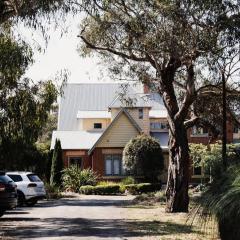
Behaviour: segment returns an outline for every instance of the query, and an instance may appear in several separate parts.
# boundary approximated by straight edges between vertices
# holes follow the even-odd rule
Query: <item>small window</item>
[[[139,119],[143,119],[143,109],[141,108],[137,111],[139,111]]]
[[[102,129],[102,123],[94,123],[94,129]]]
[[[207,135],[208,134],[208,130],[206,128],[194,126],[192,129],[192,135]]]
[[[197,166],[199,167],[194,167],[193,171],[193,175],[197,175],[201,176],[202,174],[202,170],[201,166]]]
[[[151,129],[160,130],[166,130],[167,128],[167,123],[163,122],[152,122],[151,121],[150,126]]]
[[[82,158],[80,157],[69,157],[69,166],[73,165],[77,165],[80,169],[82,165]]]
[[[234,128],[233,133],[236,133],[237,134],[239,130],[238,126],[235,125]]]
[[[33,182],[41,182],[41,180],[37,175],[33,174],[28,174],[27,176],[30,181]]]
[[[9,177],[15,182],[19,182],[23,181],[22,177],[19,175],[12,175],[8,174]]]

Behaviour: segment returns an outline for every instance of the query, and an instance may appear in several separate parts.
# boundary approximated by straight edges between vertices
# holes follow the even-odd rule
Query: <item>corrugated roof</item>
[[[80,119],[87,119],[91,118],[89,119],[94,118],[92,119],[99,118],[111,118],[111,113],[108,111],[78,111],[77,114],[77,118]]]
[[[78,128],[77,111],[107,111],[109,105],[113,100],[113,99],[117,97],[121,89],[122,84],[116,83],[104,83],[88,84],[83,83],[81,84],[67,84],[64,89],[64,94],[60,101],[59,117],[58,126],[58,130],[77,130]],[[129,92],[134,90],[129,86]]]
[[[61,141],[61,145],[62,149],[85,149],[87,150],[91,148],[98,139],[99,139],[103,132],[78,131],[53,131],[53,133],[51,143],[51,149],[53,149],[55,144],[56,139],[58,139]]]
[[[122,98],[119,96],[116,98],[114,100],[109,106],[109,108],[113,108],[130,107],[151,107],[151,102],[148,94],[144,94],[137,93],[133,94],[126,94],[128,95],[124,96],[124,99],[120,99]]]
[[[98,83],[94,84],[83,83],[79,84],[67,84],[64,89],[64,94],[60,101],[59,113],[58,122],[58,131],[74,131],[79,129],[79,122],[77,117],[78,113],[88,112],[93,111],[108,111],[108,107],[115,102],[119,106],[121,106],[120,102],[119,93],[122,92],[122,84],[118,83]],[[151,107],[151,110],[161,110],[162,116],[166,110],[162,100],[159,94],[155,93],[145,94],[139,94],[139,87],[134,87],[130,85],[128,88],[127,93],[130,96],[137,98],[137,105],[143,107]]]

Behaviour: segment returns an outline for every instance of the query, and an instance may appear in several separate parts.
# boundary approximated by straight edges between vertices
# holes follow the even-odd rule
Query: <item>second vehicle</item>
[[[25,204],[28,206],[34,206],[37,202],[37,201],[46,197],[46,192],[44,186],[44,184],[39,177],[35,174],[31,172],[9,172],[5,173],[17,184],[18,204],[20,206]]]

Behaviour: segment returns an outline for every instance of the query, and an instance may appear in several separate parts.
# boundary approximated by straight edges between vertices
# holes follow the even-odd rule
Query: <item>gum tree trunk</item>
[[[188,195],[189,173],[189,153],[187,133],[185,128],[183,124],[176,126],[174,132],[170,130],[169,139],[169,162],[168,177],[168,181],[166,191],[166,197],[167,201],[166,206],[166,212],[188,212],[189,197]]]

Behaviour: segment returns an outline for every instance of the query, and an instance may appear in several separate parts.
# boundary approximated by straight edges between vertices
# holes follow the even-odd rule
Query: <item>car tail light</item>
[[[30,183],[30,185],[29,183],[27,187],[29,188],[33,187],[37,187],[37,184],[33,183]]]
[[[6,188],[4,184],[0,183],[0,192],[5,191]]]

